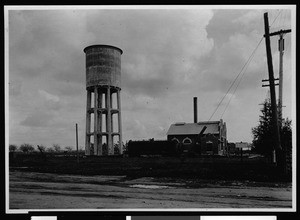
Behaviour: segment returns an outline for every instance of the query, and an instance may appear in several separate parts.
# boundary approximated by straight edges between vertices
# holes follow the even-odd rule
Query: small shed
[[[242,142],[236,142],[235,144],[237,149],[238,148],[244,150],[242,151],[251,150],[250,144],[246,142],[244,142],[240,141]]]
[[[173,141],[177,143],[179,149],[180,149],[184,152],[193,152],[197,154],[208,155],[206,154],[215,155],[225,155],[227,146],[227,137],[226,122],[225,124],[222,119],[219,121],[213,121],[193,123],[176,123],[171,125],[167,133],[167,138],[169,141]],[[204,127],[206,125],[206,129],[200,138],[200,133]]]

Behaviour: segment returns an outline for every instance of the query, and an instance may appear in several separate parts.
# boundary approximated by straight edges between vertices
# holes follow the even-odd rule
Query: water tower
[[[86,55],[86,83],[87,97],[86,120],[86,132],[85,155],[113,155],[116,153],[114,148],[118,142],[118,153],[122,154],[123,150],[122,145],[121,109],[120,91],[121,89],[121,58],[122,50],[116,47],[108,45],[92,45],[85,48],[84,51]]]

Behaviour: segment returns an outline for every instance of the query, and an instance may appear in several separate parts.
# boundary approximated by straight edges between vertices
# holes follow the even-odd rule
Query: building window
[[[206,150],[209,151],[213,151],[213,143],[211,141],[207,141],[209,142],[206,142]]]
[[[183,140],[183,144],[186,145],[192,144],[192,140],[190,138],[187,137]]]
[[[181,143],[180,142],[177,138],[174,137],[171,141],[176,143],[177,144]]]

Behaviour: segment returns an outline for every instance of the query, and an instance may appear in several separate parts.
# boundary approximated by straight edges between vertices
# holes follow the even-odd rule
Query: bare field
[[[273,183],[244,181],[190,180],[186,179],[149,177],[133,178],[129,178],[125,176],[108,176],[104,175],[88,176],[45,173],[14,171],[10,171],[9,178],[9,209],[128,209],[145,208],[149,209],[174,208],[178,209],[187,208],[264,208],[272,209],[281,208],[292,208],[292,188],[290,183]]]

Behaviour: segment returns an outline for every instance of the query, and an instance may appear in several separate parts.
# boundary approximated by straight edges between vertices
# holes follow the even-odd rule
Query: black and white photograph
[[[129,211],[182,211],[186,212],[211,211],[231,211],[294,212],[296,208],[296,120],[296,5],[227,5],[110,6],[29,6],[4,6],[5,44],[5,137],[6,213],[27,213],[31,211],[95,211],[100,212]],[[200,220],[214,220],[211,215]]]

